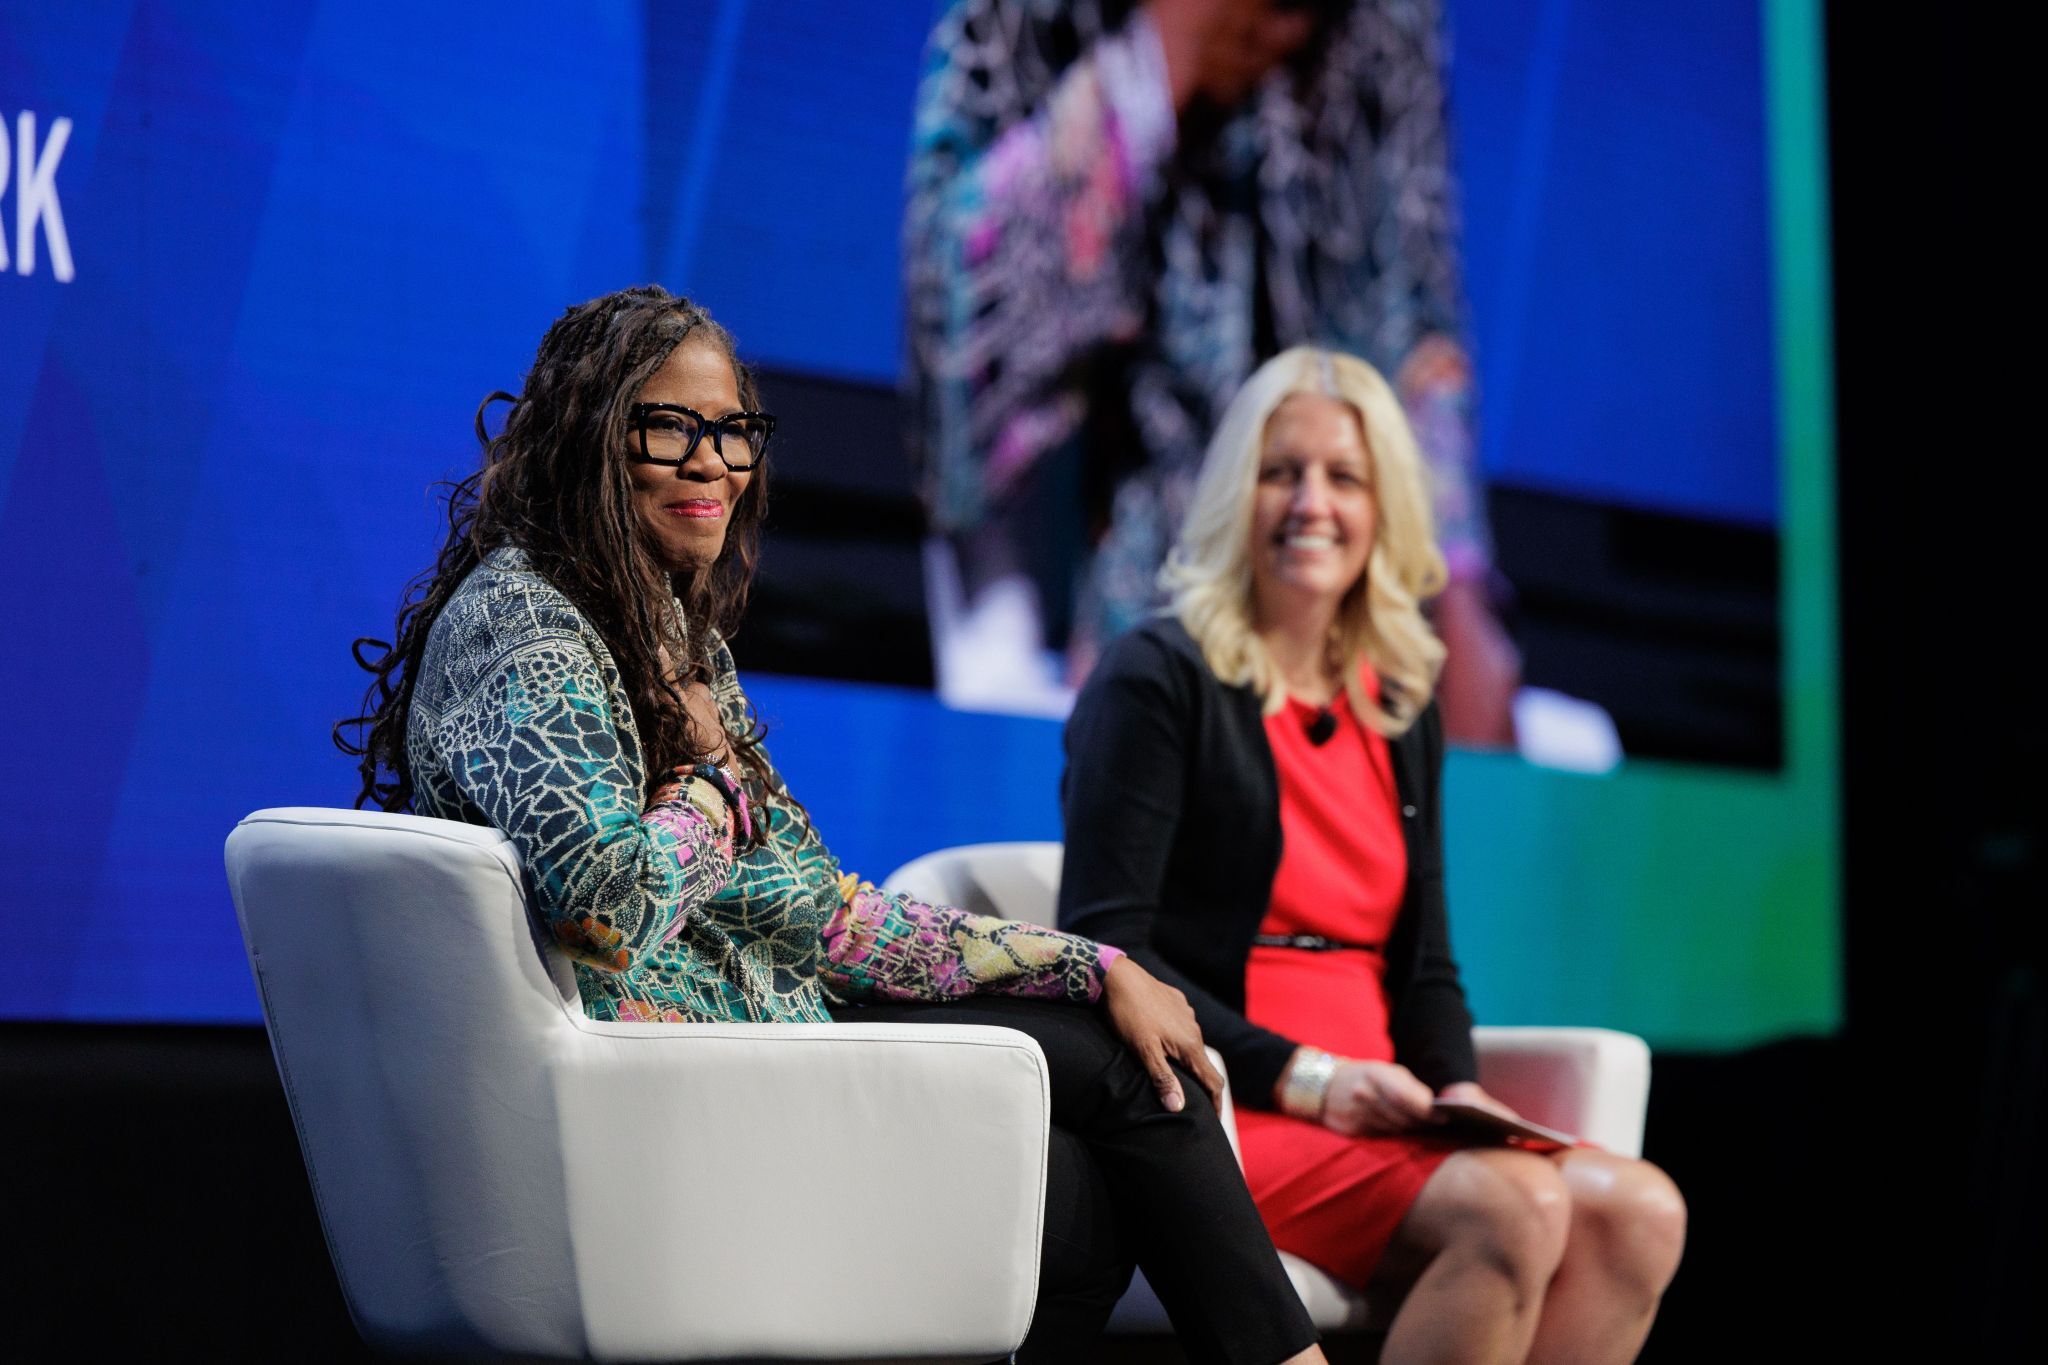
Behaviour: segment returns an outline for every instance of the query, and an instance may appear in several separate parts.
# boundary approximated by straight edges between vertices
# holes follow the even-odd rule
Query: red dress
[[[1336,733],[1321,747],[1310,744],[1306,731],[1317,709],[1295,700],[1264,722],[1279,778],[1283,852],[1260,934],[1315,935],[1376,949],[1320,951],[1254,945],[1246,967],[1246,1014],[1251,1021],[1284,1036],[1350,1058],[1393,1061],[1383,950],[1399,912],[1407,876],[1407,858],[1388,746],[1383,737],[1361,725],[1341,696],[1333,705]],[[1431,1136],[1343,1137],[1319,1125],[1267,1110],[1238,1109],[1237,1118],[1248,1185],[1276,1244],[1354,1286],[1363,1286],[1423,1185],[1459,1144]],[[1366,688],[1376,697],[1378,681],[1367,671]]]

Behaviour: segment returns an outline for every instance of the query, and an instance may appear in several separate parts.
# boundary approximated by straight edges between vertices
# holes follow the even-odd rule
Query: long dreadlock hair
[[[407,810],[415,791],[405,738],[417,672],[432,627],[465,577],[494,549],[512,545],[595,626],[620,671],[645,755],[650,792],[679,764],[695,763],[728,744],[745,775],[765,783],[769,770],[759,748],[763,728],[750,710],[743,733],[708,736],[694,733],[683,701],[683,685],[712,680],[711,633],[729,636],[739,625],[756,567],[767,494],[766,466],[758,463],[733,509],[724,547],[712,565],[672,578],[635,511],[626,459],[629,405],[684,340],[717,345],[732,363],[743,407],[759,407],[756,379],[738,359],[732,337],[700,306],[650,284],[617,292],[568,309],[544,335],[521,394],[492,393],[477,411],[476,430],[483,456],[479,470],[447,488],[448,534],[433,566],[407,584],[391,643],[367,637],[354,641],[354,658],[372,676],[360,714],[335,725],[336,747],[361,760],[358,805]],[[501,433],[489,436],[483,414],[498,400],[513,404]],[[680,622],[670,603],[684,603]],[[678,667],[663,668],[663,651]]]

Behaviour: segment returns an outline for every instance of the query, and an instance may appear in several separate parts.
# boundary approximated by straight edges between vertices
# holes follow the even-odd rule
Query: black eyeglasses
[[[638,459],[646,463],[679,467],[689,460],[708,430],[715,452],[730,472],[748,472],[763,460],[776,420],[765,412],[739,412],[713,420],[683,405],[667,403],[634,403],[629,410],[630,419],[638,434]],[[736,442],[733,453],[725,450],[728,438]],[[735,461],[734,455],[743,453],[744,462]]]

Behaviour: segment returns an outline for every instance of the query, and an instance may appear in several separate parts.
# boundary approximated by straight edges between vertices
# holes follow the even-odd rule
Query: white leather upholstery
[[[1482,1087],[1531,1120],[1583,1137],[1621,1156],[1640,1157],[1650,1080],[1650,1051],[1645,1041],[1636,1035],[1602,1028],[1478,1026],[1473,1031]]]
[[[1584,1028],[1475,1027],[1481,1082],[1487,1090],[1535,1121],[1581,1135],[1625,1156],[1640,1155],[1649,1081],[1649,1049],[1640,1037],[1611,1030]],[[1063,855],[1061,845],[1047,841],[960,846],[924,855],[894,872],[884,885],[925,900],[1038,923],[1053,922]],[[1386,1326],[1373,1321],[1364,1298],[1302,1259],[1283,1252],[1280,1259],[1318,1327],[1327,1332]],[[1163,1310],[1140,1274],[1110,1320],[1112,1330],[1140,1333],[1171,1330]],[[1234,1112],[1227,1107],[1223,1116],[1235,1148]]]
[[[953,847],[926,854],[895,870],[883,885],[885,890],[905,892],[928,903],[954,906],[971,912],[1048,925],[1054,924],[1063,860],[1063,846],[1056,842],[997,842]]]
[[[883,1357],[988,1361],[1021,1341],[1035,1301],[1049,1099],[1042,1052],[1015,1030],[969,1026],[605,1024],[583,1018],[569,967],[535,940],[512,847],[492,830],[417,817],[304,808],[258,811],[227,840],[228,878],[332,1255],[356,1322],[370,1343],[390,1350],[632,1360]]]

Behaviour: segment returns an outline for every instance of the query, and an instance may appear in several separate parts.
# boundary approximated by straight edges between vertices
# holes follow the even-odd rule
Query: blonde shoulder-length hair
[[[1376,513],[1374,542],[1364,573],[1340,604],[1329,642],[1331,662],[1338,668],[1355,714],[1384,736],[1401,735],[1429,703],[1446,651],[1422,613],[1421,602],[1442,590],[1448,578],[1435,538],[1426,472],[1412,431],[1391,386],[1373,366],[1348,354],[1301,345],[1262,364],[1231,400],[1208,447],[1184,526],[1159,578],[1176,615],[1197,643],[1211,669],[1225,684],[1250,686],[1261,695],[1267,715],[1284,707],[1286,691],[1256,628],[1250,546],[1253,502],[1269,419],[1289,396],[1305,393],[1331,397],[1352,407],[1361,422]],[[1360,661],[1370,664],[1383,682],[1382,705],[1368,700],[1360,680]]]

